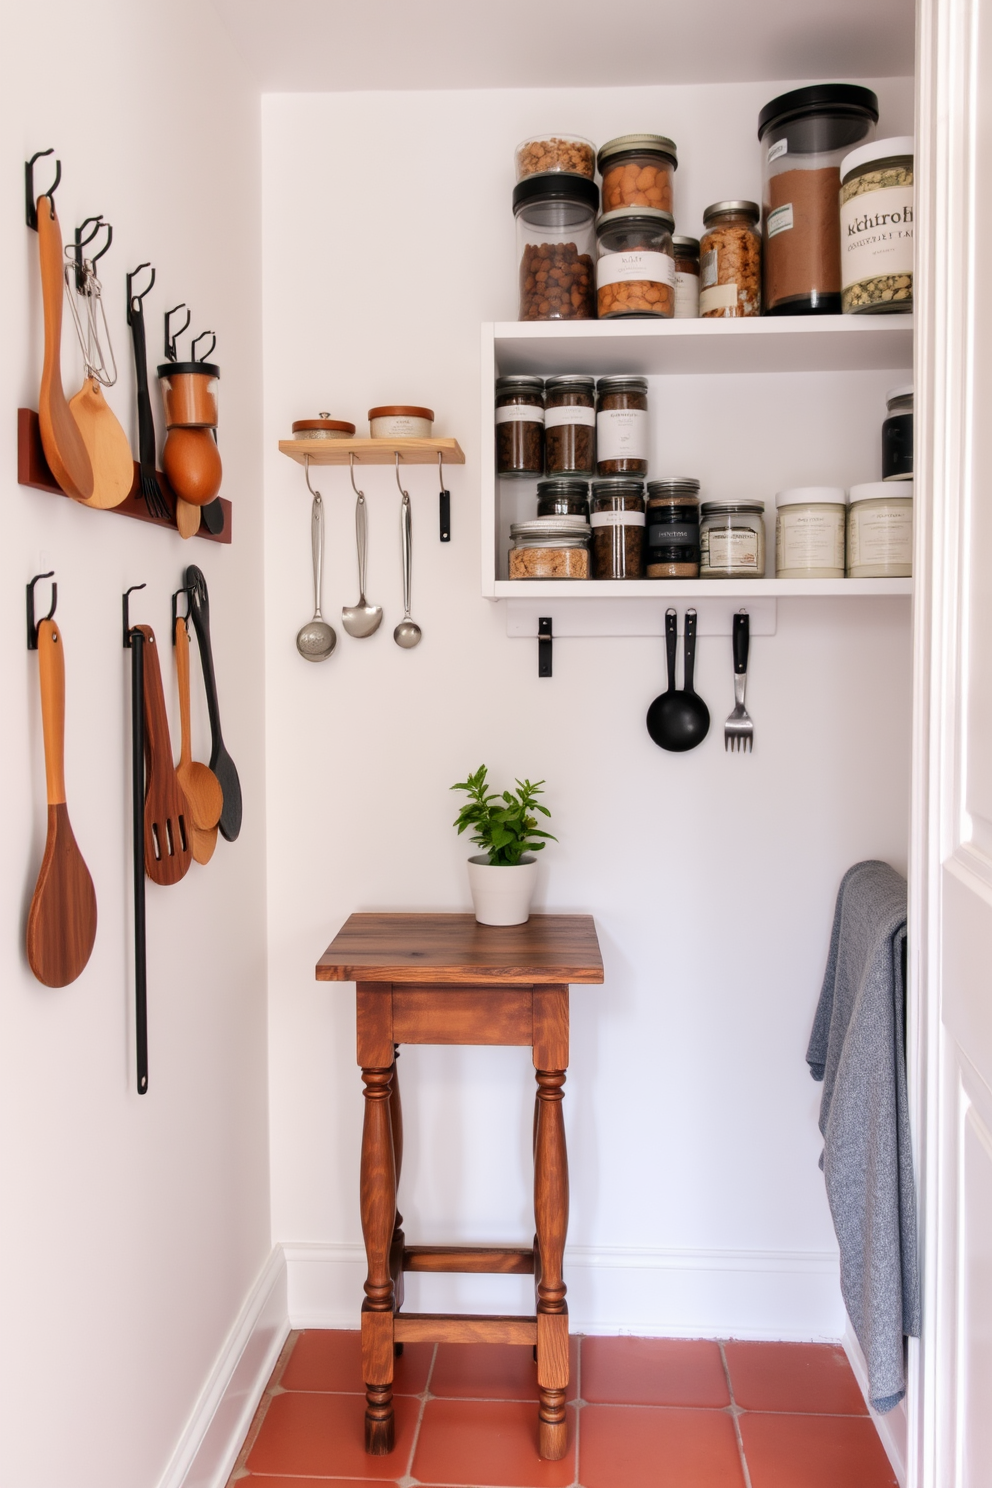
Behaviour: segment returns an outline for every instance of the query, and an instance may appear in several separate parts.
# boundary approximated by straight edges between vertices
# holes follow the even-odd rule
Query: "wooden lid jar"
[[[200,361],[178,362],[163,363],[156,370],[161,384],[166,411],[166,427],[215,428],[218,421],[216,383],[220,376],[219,366]]]
[[[431,409],[412,405],[385,405],[371,408],[368,412],[371,438],[431,438],[434,414]]]
[[[295,420],[292,425],[292,438],[304,440],[319,439],[343,439],[355,437],[356,426],[350,422],[333,420],[328,413],[321,412],[318,418]]]

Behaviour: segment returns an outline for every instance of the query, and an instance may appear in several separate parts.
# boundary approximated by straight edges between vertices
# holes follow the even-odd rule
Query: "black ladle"
[[[672,607],[666,611],[666,641],[668,684],[667,690],[654,699],[649,708],[646,721],[650,738],[661,748],[674,752],[685,752],[699,745],[706,736],[711,722],[707,704],[693,691],[693,681],[697,615],[694,609],[686,610],[684,640],[684,688],[676,690],[677,612]]]

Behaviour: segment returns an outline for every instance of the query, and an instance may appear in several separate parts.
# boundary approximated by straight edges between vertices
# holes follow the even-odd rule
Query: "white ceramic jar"
[[[851,486],[847,547],[847,576],[853,578],[910,577],[912,573],[913,529],[913,481],[905,480],[896,483],[878,481]]]
[[[776,575],[783,578],[843,578],[845,574],[847,495],[843,488],[823,487],[788,488],[777,493],[776,540]]]
[[[434,416],[433,410],[416,406],[398,405],[389,405],[372,408],[368,411],[371,438],[431,438]]]

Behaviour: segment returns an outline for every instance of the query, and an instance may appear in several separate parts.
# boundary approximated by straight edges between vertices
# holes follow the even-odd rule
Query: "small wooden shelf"
[[[292,439],[279,441],[279,450],[302,465],[309,455],[310,464],[324,466],[349,466],[353,454],[355,465],[394,465],[398,453],[401,465],[419,464],[436,465],[440,454],[443,465],[465,464],[465,455],[455,438],[413,438],[379,439],[357,437],[345,439]]]
[[[18,484],[65,497],[48,466],[42,447],[37,413],[32,409],[18,408]],[[140,467],[135,463],[132,489],[124,501],[115,507],[100,510],[142,521],[174,532],[178,531],[174,517],[162,518],[151,515],[139,490]],[[232,510],[230,501],[220,497],[224,515],[224,526],[219,534],[212,534],[202,523],[195,536],[224,545],[232,543]],[[171,496],[174,506],[175,498],[163,473],[157,472],[159,482],[166,496]],[[84,503],[73,503],[91,511],[98,508],[86,508]]]

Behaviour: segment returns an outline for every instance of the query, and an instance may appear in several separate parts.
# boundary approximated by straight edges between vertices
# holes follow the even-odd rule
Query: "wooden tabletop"
[[[316,966],[316,980],[407,983],[602,984],[603,965],[592,915],[532,915],[525,924],[505,927],[481,926],[471,914],[364,913],[351,915]]]

